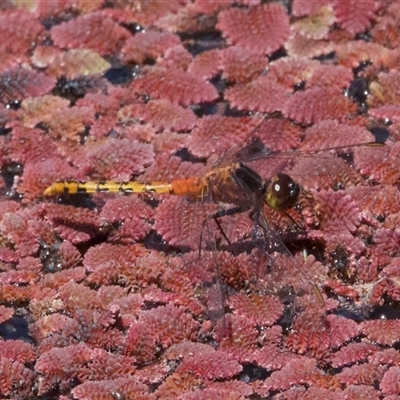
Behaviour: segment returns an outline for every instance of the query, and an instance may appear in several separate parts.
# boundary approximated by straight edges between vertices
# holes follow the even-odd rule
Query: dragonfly
[[[214,212],[204,218],[199,241],[199,250],[201,247],[207,221],[214,221],[226,242],[231,246],[231,241],[225,234],[219,221],[223,218],[239,214],[247,213],[253,225],[251,239],[256,249],[267,256],[273,266],[275,258],[281,258],[280,264],[285,264],[288,270],[299,269],[299,263],[288,249],[278,231],[266,217],[265,208],[281,213],[287,214],[298,203],[303,190],[290,174],[279,170],[289,169],[297,159],[313,159],[318,164],[324,165],[329,158],[335,157],[339,154],[350,152],[356,148],[380,146],[366,130],[364,141],[356,143],[350,137],[350,142],[342,145],[320,148],[316,147],[304,140],[301,149],[275,150],[265,139],[265,132],[268,128],[268,118],[261,116],[261,121],[252,129],[241,143],[230,150],[202,176],[181,178],[169,181],[142,183],[136,181],[120,182],[106,180],[102,181],[88,181],[62,180],[52,183],[44,192],[45,196],[84,194],[103,192],[129,194],[155,194],[181,196],[191,201],[205,201],[228,206]],[[307,271],[294,274],[294,281],[300,276],[302,280],[314,293],[321,308],[324,308],[324,300],[320,290]],[[266,161],[278,160],[276,169],[269,178],[264,178]],[[215,238],[216,234],[211,234],[214,238],[213,248],[217,247]]]

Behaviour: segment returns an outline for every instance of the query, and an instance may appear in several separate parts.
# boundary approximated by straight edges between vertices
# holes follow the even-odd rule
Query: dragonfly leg
[[[222,235],[230,247],[231,247],[231,243],[230,241],[223,230],[218,218],[220,218],[231,215],[234,215],[238,213],[241,213],[247,210],[242,207],[234,207],[225,210],[221,210],[209,216],[205,219],[203,220],[202,225],[200,236],[199,251],[199,259],[201,254],[201,247],[203,240],[203,234],[207,221],[213,219]]]

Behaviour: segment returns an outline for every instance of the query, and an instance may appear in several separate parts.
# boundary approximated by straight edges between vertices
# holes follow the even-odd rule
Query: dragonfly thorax
[[[266,193],[264,201],[268,206],[274,209],[279,211],[283,211],[288,209],[294,206],[298,199],[300,191],[299,185],[295,183],[289,175],[281,173],[279,173],[273,178],[272,178],[267,187]]]

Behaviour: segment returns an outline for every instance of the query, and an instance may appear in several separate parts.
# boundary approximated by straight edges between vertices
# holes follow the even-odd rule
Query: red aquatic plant
[[[191,110],[175,105],[164,99],[152,100],[145,104],[133,104],[124,108],[119,112],[126,118],[136,118],[141,122],[150,123],[158,131],[166,129],[177,132],[190,130],[194,127],[196,120],[195,114]]]
[[[132,89],[137,93],[151,95],[152,98],[165,98],[169,100],[174,104],[179,104],[183,106],[187,106],[191,104],[212,101],[217,98],[217,91],[210,83],[188,72],[183,71],[177,68],[172,68],[168,69],[161,67],[153,67],[141,78],[132,83]]]
[[[282,86],[269,76],[260,76],[255,80],[243,85],[236,85],[228,89],[225,93],[225,99],[231,103],[236,108],[240,110],[269,112],[282,111],[286,102],[288,95],[288,91]],[[266,97],[266,93],[272,94]]]
[[[110,64],[96,52],[86,49],[72,49],[65,52],[61,52],[51,57],[51,61],[47,63],[47,71],[49,75],[57,77],[65,77],[69,79],[73,79],[82,75],[101,74],[110,68]]]
[[[51,31],[51,37],[57,47],[66,49],[73,48],[83,48],[92,50],[102,55],[111,54],[120,49],[123,43],[127,40],[130,35],[127,30],[110,19],[94,14],[88,14],[53,27]]]
[[[284,44],[289,35],[289,20],[285,9],[277,3],[272,3],[267,5],[254,7],[249,10],[237,8],[232,8],[219,14],[219,20],[216,27],[221,30],[224,37],[226,37],[231,44],[237,45],[260,54],[270,54]],[[250,29],[236,30],[239,23],[252,28]]]
[[[143,32],[139,32],[134,36],[128,39],[121,51],[123,54],[126,62],[135,62],[140,64],[149,59],[155,59],[162,56],[170,48],[179,44],[180,44],[180,40],[178,36],[172,33],[152,31],[145,31]]]
[[[55,79],[42,73],[31,70],[19,66],[3,72],[0,75],[0,99],[3,103],[7,103],[15,101],[20,101],[27,97],[43,95],[47,93],[55,86]]]
[[[377,7],[377,2],[374,0],[361,1],[357,0],[343,1],[345,0],[335,0],[334,3],[335,15],[338,20],[339,26],[348,31],[352,34],[356,34],[362,32],[371,25],[371,19],[374,18]]]
[[[242,399],[258,396],[291,399],[369,399],[397,397],[400,359],[396,304],[400,299],[398,226],[400,222],[398,156],[398,4],[384,1],[293,0],[291,10],[276,2],[261,5],[259,1],[169,1],[115,0],[112,5],[104,1],[36,0],[23,10],[18,2],[2,1],[0,7],[0,145],[0,229],[1,397],[23,400],[39,396],[73,399],[123,398]],[[297,205],[283,213],[264,205],[265,226],[250,209],[237,215],[223,216],[225,205],[199,202],[199,198],[180,198],[152,192],[117,197],[109,193],[69,195],[62,192],[57,200],[44,199],[43,191],[58,179],[119,179],[148,183],[203,175],[225,155],[223,162],[244,162],[268,181],[278,172],[288,173],[301,187]],[[384,147],[356,146],[374,141],[375,132],[386,131],[390,136]],[[291,250],[283,248],[279,234]],[[211,216],[220,211],[217,223]]]
[[[0,34],[2,37],[2,42],[0,45],[0,49],[14,54],[21,55],[21,56],[32,48],[32,44],[38,40],[40,35],[44,31],[42,24],[37,19],[33,18],[31,12],[20,10],[14,10],[2,13],[0,17]],[[21,24],[19,28],[17,28],[18,24]]]

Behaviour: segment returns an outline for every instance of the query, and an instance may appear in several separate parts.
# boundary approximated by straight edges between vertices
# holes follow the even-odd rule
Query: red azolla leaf
[[[116,116],[104,116],[100,115],[94,122],[91,126],[90,129],[90,136],[100,139],[105,137],[109,135],[113,130],[117,124],[117,120]]]
[[[382,378],[386,369],[386,368],[382,366],[377,366],[372,364],[364,363],[366,364],[354,365],[351,367],[345,367],[341,372],[337,374],[338,379],[344,384],[360,384],[373,385],[381,381]]]
[[[64,99],[58,96],[48,95],[43,96],[35,97],[29,97],[25,99],[21,102],[21,107],[23,118],[23,123],[25,127],[34,128],[37,124],[41,122],[46,124],[51,121],[53,113],[56,110],[69,108],[68,107],[70,103],[67,99]],[[14,128],[14,133],[22,131],[21,127]],[[36,132],[42,132],[37,130]],[[30,134],[28,135],[29,139]]]
[[[56,46],[63,48],[73,48],[88,49],[103,55],[112,54],[121,48],[124,41],[130,37],[130,32],[110,19],[96,14],[88,14],[67,22],[64,22],[59,25],[55,26],[51,29],[51,36]]]
[[[6,103],[16,101],[20,101],[27,97],[41,96],[47,93],[54,87],[56,82],[54,78],[48,76],[42,73],[20,67],[17,67],[0,73],[0,101]]]
[[[169,32],[160,32],[147,30],[145,31],[139,32],[127,40],[121,51],[123,53],[125,62],[133,62],[141,64],[148,59],[155,59],[162,56],[168,49],[181,43],[179,36]]]
[[[207,242],[209,232],[206,225],[204,228],[203,223],[208,215],[212,215],[216,210],[215,204],[200,203],[172,196],[164,199],[161,205],[157,208],[155,216],[155,227],[157,231],[170,245],[177,246],[188,246],[193,249],[198,249],[200,244],[200,237],[203,231],[203,244]]]
[[[188,72],[196,76],[198,76],[204,79],[209,79],[217,75],[221,68],[222,56],[222,52],[216,49],[212,49],[214,50],[205,51],[197,55],[191,62],[188,67]]]
[[[62,224],[69,224],[77,226],[86,226],[101,227],[102,222],[97,213],[88,209],[73,206],[54,204],[48,203],[44,205],[43,210],[46,219],[51,220],[55,225]]]
[[[78,282],[83,280],[86,276],[86,270],[82,267],[77,267],[64,270],[53,273],[44,275],[37,284],[41,285],[38,287],[57,289],[58,291],[60,287],[71,281]],[[62,307],[64,310],[64,305],[59,301],[54,301],[54,304],[48,307],[49,310],[60,308]],[[42,293],[32,294],[32,298],[39,299],[45,296],[51,297],[46,292],[46,290],[43,290]]]
[[[149,252],[142,247],[137,245],[129,246],[116,246],[104,243],[104,244],[89,249],[84,258],[84,264],[88,271],[93,271],[88,280],[94,283],[101,284],[119,281],[124,284],[146,286],[156,281],[163,271],[163,265],[165,269],[165,259],[163,255],[155,253]],[[130,267],[134,262],[135,268]]]
[[[334,7],[335,15],[338,21],[339,26],[354,35],[363,31],[370,27],[371,21],[375,16],[375,12],[377,8],[377,4],[375,0],[334,0]]]
[[[377,24],[372,28],[370,32],[374,42],[381,44],[392,49],[398,48],[400,43],[397,35],[399,27],[399,22],[397,17],[399,12],[399,6],[396,2],[392,3],[393,4],[388,3],[389,7],[385,13],[377,18]]]
[[[154,397],[150,394],[147,386],[138,382],[136,377],[122,377],[118,379],[94,381],[88,381],[75,387],[71,392],[75,399],[82,400],[111,400],[119,398],[147,400],[152,400]]]
[[[25,368],[23,364],[17,361],[13,361],[3,356],[0,357],[0,369],[2,372],[0,380],[0,393],[9,398],[28,398],[31,393],[32,385],[34,377],[34,373],[29,369]]]
[[[125,353],[132,355],[137,359],[139,364],[145,364],[154,359],[156,351],[156,338],[152,334],[144,322],[139,322],[136,318],[130,326],[126,336],[126,344]]]
[[[392,256],[398,255],[399,249],[400,237],[400,233],[398,229],[377,229],[373,237],[374,242],[377,244],[379,249],[384,252]]]
[[[400,352],[397,350],[393,348],[388,348],[383,350],[382,350],[374,354],[369,357],[369,362],[373,364],[394,365],[400,366]]]
[[[338,65],[331,65],[321,64],[315,68],[311,77],[307,80],[306,84],[306,88],[311,88],[315,86],[325,87],[329,88],[334,87],[341,89],[347,88],[354,79],[353,72],[350,68]]]
[[[0,260],[4,262],[17,262],[19,258],[18,254],[13,250],[1,247],[0,250]]]
[[[291,25],[291,29],[303,36],[307,38],[312,39],[319,40],[324,38],[328,33],[335,20],[331,7],[321,7],[318,11],[313,13],[310,15],[295,22]]]
[[[6,284],[0,285],[0,299],[2,302],[11,303],[16,302],[16,303],[28,301],[31,297],[31,288],[24,286],[19,287],[14,285]]]
[[[221,52],[221,64],[223,71],[223,78],[229,81],[233,81],[239,83],[247,83],[263,72],[266,68],[268,64],[268,59],[262,55],[253,52],[241,47],[235,46],[231,46]]]
[[[370,84],[370,91],[368,97],[368,104],[373,107],[376,107],[380,105],[390,104],[391,105],[400,105],[400,98],[399,94],[400,90],[400,71],[394,70],[388,72],[383,72],[379,73],[378,77],[378,81],[375,81]]]
[[[126,107],[122,110],[120,110],[120,116],[123,112],[124,118],[135,117],[141,122],[143,121],[152,125],[158,131],[165,130],[165,129],[177,132],[191,130],[194,126],[196,121],[196,117],[192,110],[183,108],[164,99],[152,100],[145,104],[134,104]]]
[[[229,298],[229,306],[233,309],[233,313],[244,316],[252,321],[257,325],[267,326],[271,325],[281,317],[284,306],[275,296],[264,296],[255,294],[248,296],[238,294]]]
[[[75,337],[79,334],[80,330],[80,326],[79,322],[75,320],[60,313],[55,313],[50,315],[46,315],[42,317],[34,323],[30,324],[29,328],[30,334],[34,337],[37,342],[41,343],[44,339],[48,337],[55,336],[59,333],[62,333],[66,338],[71,337]]]
[[[105,267],[111,270],[116,263],[133,263],[140,257],[147,253],[147,250],[140,245],[122,246],[113,245],[108,243],[102,243],[102,244],[89,248],[85,254],[83,263],[89,272],[92,272],[99,268]]]
[[[122,225],[119,230],[121,237],[121,241],[127,242],[129,243],[133,240],[137,241],[137,240],[145,238],[151,230],[151,225],[146,221],[138,217],[134,216],[135,217],[125,219],[124,223]]]
[[[379,347],[369,343],[359,342],[361,343],[349,343],[347,346],[343,347],[337,352],[333,355],[331,363],[334,368],[342,367],[342,366],[366,360],[367,356],[373,354],[379,350]]]
[[[14,309],[12,308],[6,307],[2,305],[0,305],[0,324],[1,324],[12,318],[14,314]],[[3,280],[0,283],[5,283]],[[2,355],[3,357],[3,352]]]
[[[209,387],[210,393],[213,391],[222,395],[225,393],[227,398],[231,398],[232,394],[234,393],[238,396],[250,396],[253,394],[253,390],[252,386],[248,383],[243,381],[235,380],[227,381],[222,382],[216,381],[210,383]]]
[[[166,348],[177,342],[187,339],[191,340],[195,336],[199,326],[199,323],[193,319],[191,315],[187,313],[185,307],[178,307],[172,304],[164,305],[152,310],[141,311],[139,314],[139,322],[143,322],[149,335],[153,337],[156,343]]]
[[[72,268],[76,266],[81,259],[81,254],[79,251],[71,242],[67,241],[63,241],[61,245],[60,246],[60,253],[62,261],[62,267],[65,268]]]
[[[195,0],[194,2],[199,12],[206,14],[213,14],[213,13],[218,11],[221,9],[229,7],[232,2],[233,1],[227,0]]]
[[[104,379],[108,379],[122,377],[127,377],[135,374],[136,368],[134,365],[135,361],[135,357],[129,357],[117,354],[112,354],[102,349],[98,348],[93,350],[92,356],[86,367],[79,374],[79,378],[84,381],[87,380],[96,381]]]
[[[337,59],[339,64],[352,68],[358,67],[361,63],[373,60],[375,65],[379,66],[383,63],[385,64],[387,59],[389,58],[389,50],[378,44],[371,42],[367,42],[363,40],[356,41],[346,41],[335,46]]]
[[[87,49],[72,49],[58,54],[57,53],[48,65],[47,71],[49,75],[57,77],[63,76],[69,79],[73,79],[83,75],[101,74],[110,68],[111,64],[95,52]]]
[[[161,59],[159,65],[172,68],[172,67],[176,67],[180,69],[187,70],[190,63],[192,62],[193,58],[192,54],[181,44],[171,47],[166,51],[164,55],[164,59]],[[192,74],[195,75],[197,74]]]
[[[22,55],[31,49],[38,40],[39,35],[44,29],[40,22],[36,19],[36,15],[21,9],[0,13],[0,36],[2,39],[0,45],[0,49],[3,49],[7,52]]]
[[[361,220],[360,210],[349,195],[339,191],[335,192],[331,191],[321,191],[315,194],[317,202],[322,205],[320,211],[323,216],[323,220],[321,222],[321,228],[326,232],[333,234],[338,234],[343,232],[343,229],[347,229],[349,232],[354,233],[360,224]]]
[[[103,208],[100,214],[101,217],[111,222],[122,221],[133,216],[137,217],[141,219],[149,219],[153,217],[154,212],[152,208],[139,198],[136,196],[123,196],[121,197],[117,197],[108,201]]]
[[[121,322],[122,327],[127,329],[131,325],[134,320],[136,320],[136,316],[143,305],[144,301],[143,296],[137,293],[135,294],[129,294],[117,299],[114,299],[107,307],[118,307],[120,316]]]
[[[86,145],[84,152],[84,158],[77,159],[76,163],[81,165],[87,173],[95,178],[103,179],[106,178],[122,181],[129,181],[130,177],[143,171],[145,166],[149,164],[153,161],[154,155],[151,145],[125,139],[107,138],[107,139]]]
[[[281,111],[283,110],[288,97],[288,91],[282,86],[272,77],[269,75],[265,76],[261,76],[254,80],[244,85],[239,85],[239,84],[227,89],[224,94],[225,99],[230,102],[232,106],[240,110],[257,111],[267,112],[271,113],[275,111]]]
[[[379,107],[370,109],[368,114],[377,119],[394,121],[399,122],[400,122],[400,105],[387,104]]]
[[[343,120],[351,114],[355,112],[357,106],[352,100],[345,96],[337,89],[313,87],[313,88],[297,92],[286,102],[283,112],[286,117],[293,119],[298,122],[306,124],[316,123],[325,119],[334,119]]]
[[[51,114],[51,118],[47,123],[49,130],[49,134],[54,137],[59,138],[62,140],[70,140],[79,142],[81,138],[80,135],[82,135],[87,127],[93,124],[95,117],[95,110],[90,107],[75,107],[54,110]]]
[[[317,368],[315,360],[304,358],[295,359],[291,361],[280,370],[273,372],[271,376],[264,381],[264,387],[270,390],[285,390],[292,386],[310,383],[310,377],[317,375],[321,375],[322,371]]]
[[[48,158],[49,154],[57,154],[57,149],[53,140],[40,129],[34,129],[19,127],[14,127],[12,134],[12,138],[10,151],[13,161],[23,163],[34,163],[41,162]]]
[[[60,236],[63,240],[67,240],[74,244],[80,244],[89,241],[95,233],[89,233],[81,231],[65,225],[59,225],[54,228],[55,233]]]
[[[34,283],[37,278],[37,272],[33,271],[24,271],[8,270],[10,271],[0,273],[0,283],[4,283],[25,284],[34,284]]]
[[[215,328],[216,336],[217,340],[221,343],[221,347],[227,348],[227,351],[232,352],[239,359],[243,358],[246,363],[249,360],[248,351],[251,355],[256,350],[258,333],[254,324],[250,319],[239,315],[226,314],[224,317],[219,320]]]
[[[0,202],[0,220],[2,220],[6,213],[14,213],[20,209],[21,205],[15,201],[9,200],[8,201],[4,201]]]
[[[186,1],[178,0],[171,0],[167,2],[164,0],[137,0],[133,9],[132,14],[127,13],[132,22],[136,23],[147,28],[154,25],[157,20],[162,17],[169,14],[176,14],[186,3]],[[133,5],[130,5],[129,1],[123,0],[119,0],[119,2],[124,9],[122,15],[126,14],[126,8],[130,9]]]
[[[365,321],[360,324],[360,327],[363,333],[371,340],[380,344],[393,346],[393,345],[400,340],[400,320],[368,320],[370,321]]]
[[[190,2],[186,2],[186,6],[181,8],[177,13],[170,13],[161,18],[156,22],[156,26],[160,29],[165,31],[178,32],[193,32],[191,33],[202,31],[207,24],[207,22],[203,22],[203,19],[200,17],[198,8]],[[205,21],[208,21],[208,18],[205,18]]]
[[[17,361],[22,364],[27,363],[32,363],[36,357],[35,353],[35,349],[33,345],[27,342],[20,340],[6,340],[0,342],[0,351],[2,356],[12,361]]]
[[[380,382],[380,387],[383,393],[386,394],[400,394],[400,367],[396,366],[392,366],[388,371],[386,371],[381,381]]]
[[[271,3],[266,5],[253,7],[248,10],[240,8],[230,8],[229,10],[221,12],[218,17],[217,29],[221,30],[224,37],[226,37],[231,44],[235,44],[260,54],[270,54],[282,46],[289,36],[289,20],[285,9],[279,3]],[[236,29],[240,25],[242,29]]]
[[[294,30],[285,45],[285,48],[290,58],[294,60],[305,59],[309,60],[322,55],[326,55],[334,51],[334,46],[332,42],[328,43],[323,40],[317,40],[304,36]],[[283,60],[287,58],[282,58]]]
[[[168,361],[175,360],[181,360],[185,357],[190,356],[194,356],[195,354],[199,354],[214,353],[215,349],[209,345],[204,343],[187,341],[182,341],[182,342],[174,344],[165,351],[164,356]]]
[[[134,269],[128,264],[122,264],[117,273],[119,272],[119,280],[123,283],[128,284],[134,287],[145,287],[157,282],[161,275],[167,267],[167,262],[164,254],[155,252],[149,252],[136,260]]]
[[[176,370],[178,372],[186,372],[193,373],[194,375],[204,379],[210,380],[223,379],[229,379],[238,374],[242,371],[242,367],[234,358],[234,357],[221,350],[220,351],[201,353],[196,353],[191,356],[185,357]]]
[[[136,92],[147,94],[153,98],[166,98],[174,104],[179,104],[184,106],[216,100],[219,95],[212,84],[188,72],[175,68],[154,67],[148,71],[144,77],[140,78],[132,83],[132,89]]]
[[[103,286],[99,288],[97,295],[101,300],[102,304],[110,310],[117,310],[119,315],[120,308],[114,301],[127,297],[128,290],[119,286],[113,285],[111,286]]]
[[[38,390],[39,396],[54,388],[61,383],[62,384],[68,384],[69,380],[77,376],[79,372],[85,364],[91,360],[92,356],[92,350],[85,345],[80,344],[59,348],[54,348],[40,355],[35,365],[35,371],[43,376]]]
[[[139,362],[147,362],[153,359],[157,350],[157,346],[161,346],[165,349],[172,345],[186,339],[192,339],[198,328],[198,323],[193,320],[190,314],[187,314],[184,307],[177,307],[171,303],[166,306],[161,306],[155,309],[139,312],[139,320],[134,322],[130,327],[127,335],[126,348],[126,352],[135,356]]]
[[[227,117],[216,115],[202,117],[197,122],[197,126],[194,128],[186,145],[191,154],[201,158],[208,158],[214,154],[219,158],[236,144],[237,145],[243,142],[248,133],[257,126],[257,119],[250,117]],[[209,147],[210,141],[215,141],[215,146]]]
[[[321,318],[317,319],[308,312],[301,315],[297,318],[293,324],[293,332],[289,335],[288,342],[288,347],[299,353],[304,353],[309,350],[312,352],[323,352],[330,349],[340,347],[344,342],[348,341],[359,334],[360,330],[358,326],[354,321],[332,315],[329,315],[321,327]]]
[[[368,385],[348,385],[343,391],[346,400],[378,400],[379,398],[380,393],[375,388]],[[386,398],[386,400],[391,400],[387,398]]]
[[[304,189],[309,190],[333,189],[334,190],[351,188],[352,187],[363,182],[362,176],[353,168],[342,159],[338,157],[323,157],[319,158],[316,156],[315,158],[311,157],[300,158],[290,173],[291,178]],[[315,201],[313,198],[312,203],[315,207]]]
[[[304,131],[304,140],[301,144],[301,150],[307,151],[328,149],[334,147],[341,147],[354,145],[362,143],[368,143],[374,141],[373,135],[369,131],[362,127],[348,125],[334,120],[327,119],[318,122]]]
[[[217,400],[245,400],[245,397],[240,393],[235,392],[234,388],[223,390],[215,388],[206,388],[198,389],[198,388],[185,394],[180,397],[183,400],[206,400],[210,399]]]
[[[298,17],[317,13],[322,7],[330,5],[331,1],[332,0],[294,0],[292,6],[292,12],[294,16]]]
[[[253,362],[260,367],[264,368],[268,370],[274,370],[281,369],[287,365],[292,361],[300,357],[292,353],[284,350],[275,345],[265,345],[260,349],[255,350],[253,354]]]
[[[93,0],[89,2],[82,0],[53,0],[50,2],[46,0],[37,0],[36,4],[36,9],[42,18],[46,17],[50,18],[61,17],[67,12],[71,12],[72,10],[77,14],[79,10],[83,14],[96,10],[101,7],[105,0]]]
[[[294,87],[309,79],[314,75],[314,71],[321,65],[318,61],[301,58],[301,59],[289,57],[284,57],[270,63],[269,68],[269,75],[273,78],[280,84],[288,88],[292,92]]]
[[[18,254],[23,257],[34,255],[37,251],[39,246],[39,238],[37,234],[34,230],[29,228],[28,221],[29,217],[22,212],[18,212],[14,213],[6,213],[1,222],[1,226],[4,236],[7,237],[16,245]]]
[[[119,109],[119,105],[118,100],[111,96],[103,93],[87,93],[84,98],[78,100],[75,104],[79,107],[90,107],[95,109],[96,115],[100,114],[105,115],[109,114],[114,115]]]
[[[364,174],[370,175],[370,179],[385,184],[394,184],[400,178],[399,169],[395,168],[396,161],[400,152],[400,144],[397,142],[388,142],[388,144],[381,148],[370,149],[366,148],[362,149],[360,148],[354,155],[355,166]]]

